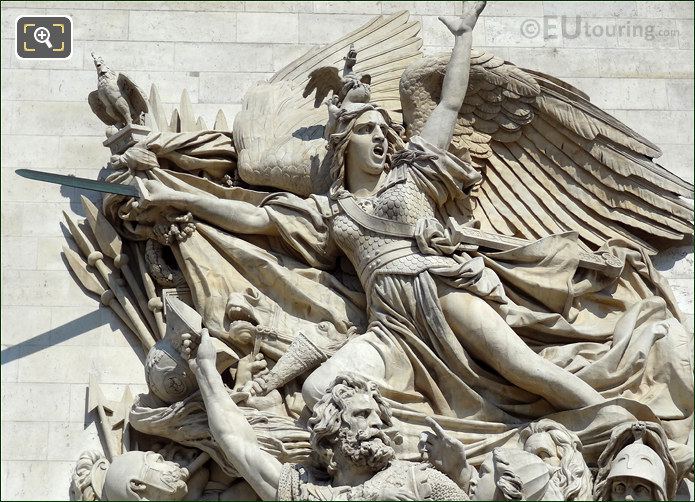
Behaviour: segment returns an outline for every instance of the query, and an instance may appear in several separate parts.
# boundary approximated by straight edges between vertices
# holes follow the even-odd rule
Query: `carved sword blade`
[[[100,181],[68,175],[64,175],[34,170],[28,169],[17,169],[15,173],[25,178],[35,180],[68,186],[84,190],[88,190],[134,197],[139,197],[139,193],[136,187],[129,185]]]

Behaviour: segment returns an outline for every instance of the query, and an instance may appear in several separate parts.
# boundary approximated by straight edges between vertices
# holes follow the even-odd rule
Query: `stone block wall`
[[[137,341],[110,311],[76,285],[61,256],[63,210],[83,214],[76,191],[16,177],[15,169],[25,167],[96,178],[109,156],[102,144],[104,127],[90,110],[85,98],[97,85],[90,52],[100,53],[111,67],[129,74],[145,91],[156,82],[163,100],[171,108],[178,103],[183,88],[187,89],[195,110],[210,126],[220,108],[231,123],[246,89],[255,81],[265,79],[315,45],[331,41],[376,16],[406,9],[421,22],[425,53],[447,50],[452,40],[436,16],[459,14],[462,2],[371,1],[343,2],[298,1],[166,2],[15,2],[2,2],[1,54],[2,104],[1,210],[2,214],[2,354],[1,499],[67,499],[69,474],[81,450],[99,446],[94,414],[86,409],[86,388],[90,372],[95,372],[114,400],[128,383],[136,392],[144,389],[143,354]],[[680,177],[693,182],[693,4],[689,2],[530,2],[491,2],[476,29],[473,43],[521,66],[536,69],[564,79],[588,93],[593,101],[657,144],[664,152],[661,163]],[[65,61],[20,61],[14,54],[15,17],[32,14],[72,15],[75,37],[73,57]],[[685,244],[655,259],[669,280],[693,330],[693,246]]]

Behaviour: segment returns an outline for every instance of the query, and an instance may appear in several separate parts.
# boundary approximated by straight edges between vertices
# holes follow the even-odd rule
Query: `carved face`
[[[180,500],[187,494],[187,486],[185,480],[188,475],[187,471],[179,467],[176,463],[164,460],[160,454],[153,452],[132,451],[116,457],[108,469],[104,486],[104,492],[108,500]]]
[[[524,445],[524,450],[537,456],[547,464],[554,467],[559,467],[561,464],[561,458],[556,445],[548,432],[541,432],[532,435],[527,439]]]
[[[385,426],[379,414],[379,409],[377,403],[369,393],[359,392],[345,399],[345,408],[342,414],[343,426],[339,431],[334,458],[341,468],[372,472],[377,472],[383,470],[393,458],[395,454],[390,439],[383,430]]]
[[[160,454],[152,452],[148,452],[145,463],[147,468],[143,475],[142,484],[146,487],[144,492],[146,500],[160,500],[156,496],[161,496],[165,499],[177,498],[179,496],[184,496],[187,491],[187,486],[184,480],[187,476],[185,471],[176,464],[172,462],[164,460]]]
[[[640,478],[626,476],[622,476],[611,479],[610,500],[617,501],[638,501],[655,500],[657,499],[653,484]]]
[[[346,152],[346,170],[358,169],[370,175],[380,175],[384,168],[388,144],[386,137],[388,125],[379,111],[371,110],[360,115],[355,122]]]
[[[536,456],[520,449],[512,448],[496,448],[492,453],[486,457],[479,470],[479,477],[473,498],[475,500],[506,500],[515,499],[520,495],[522,500],[563,500],[562,494],[550,483],[550,473],[547,465]]]
[[[383,422],[379,416],[378,405],[372,396],[363,392],[358,392],[346,399],[346,408],[342,416],[344,424],[347,425],[350,431],[356,433],[361,431],[370,432],[377,430],[381,430],[384,426]]]
[[[664,463],[657,453],[648,446],[639,441],[627,446],[620,451],[612,462],[610,471],[607,477],[607,483],[603,491],[604,498],[611,500],[663,500],[666,489],[666,472]]]
[[[500,498],[500,495],[497,489],[494,473],[494,463],[492,455],[488,455],[479,468],[479,478],[476,486],[474,500],[495,500]]]

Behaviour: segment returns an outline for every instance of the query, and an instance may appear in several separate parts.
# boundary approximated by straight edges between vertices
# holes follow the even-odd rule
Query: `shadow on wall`
[[[64,342],[80,335],[100,325],[106,324],[101,314],[98,310],[68,322],[34,337],[7,348],[0,352],[1,360],[2,365],[27,356],[54,345]]]
[[[87,190],[81,190],[71,187],[65,186],[61,186],[60,190],[60,194],[69,200],[70,209],[73,214],[83,218],[86,216],[80,198],[81,195],[83,195],[93,202],[97,207],[101,207],[103,195],[99,192]],[[107,177],[117,171],[102,166],[98,174],[94,179],[101,181],[105,181]]]
[[[111,312],[105,306],[88,314],[81,316],[34,337],[0,351],[0,363],[3,367],[6,364],[75,338],[98,327],[108,325],[112,331],[121,330],[127,342],[137,355],[143,364],[146,356],[137,337],[114,316],[105,315],[105,311]],[[94,295],[83,287],[71,269],[66,258],[62,256],[63,263],[75,282],[86,296],[94,297]],[[61,224],[64,235],[69,235],[67,228]],[[71,241],[66,238],[66,244],[71,245]],[[81,207],[81,203],[75,205]]]

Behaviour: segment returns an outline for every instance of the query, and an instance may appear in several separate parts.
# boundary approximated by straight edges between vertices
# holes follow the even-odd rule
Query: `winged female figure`
[[[304,379],[303,398],[310,407],[340,372],[354,371],[379,384],[384,395],[408,410],[488,423],[516,424],[552,413],[604,406],[606,400],[641,401],[656,416],[670,421],[672,438],[685,444],[692,408],[692,368],[683,348],[690,344],[668,287],[651,265],[649,255],[655,249],[647,234],[675,240],[692,233],[692,210],[684,199],[693,188],[651,161],[660,153],[655,146],[594,106],[582,92],[552,77],[516,67],[487,54],[470,50],[472,31],[486,2],[466,2],[462,16],[441,19],[455,39],[450,56],[423,59],[411,23],[382,19],[332,45],[310,53],[249,92],[233,129],[240,177],[254,188],[208,189],[198,182],[186,188],[189,178],[155,169],[138,182],[142,194],[132,215],[163,208],[193,215],[197,235],[172,247],[210,331],[221,337],[232,328],[212,312],[225,312],[225,296],[250,283],[270,298],[285,297],[297,317],[346,321],[361,328]],[[465,240],[466,229],[493,231],[501,241],[508,237],[531,239],[503,251],[485,250]],[[360,63],[349,61],[350,74],[335,83],[337,71],[306,71],[339,62],[337,54],[354,42]],[[581,256],[600,247],[595,256],[620,260],[618,274],[579,266]],[[320,103],[327,90],[330,121]],[[270,250],[264,257],[249,248],[258,245]],[[292,291],[287,276],[297,278]]]

